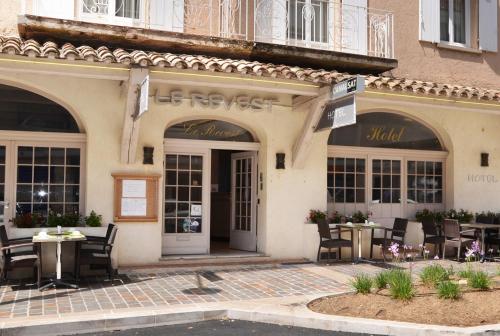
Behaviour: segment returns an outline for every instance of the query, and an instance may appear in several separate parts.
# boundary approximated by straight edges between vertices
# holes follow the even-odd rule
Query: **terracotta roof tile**
[[[24,40],[18,37],[6,37],[0,35],[0,54],[16,55],[42,58],[63,59],[72,61],[77,60],[101,63],[117,63],[125,65],[154,66],[165,68],[188,69],[192,70],[231,73],[253,76],[264,76],[273,78],[306,81],[322,84],[333,84],[352,76],[351,74],[322,70],[244,60],[226,59],[196,55],[189,55],[153,52],[148,52],[140,50],[127,51],[119,48],[111,50],[103,45],[97,49],[84,45],[76,47],[69,43],[59,46],[53,42],[47,42],[42,45],[34,40]],[[366,88],[406,92],[417,94],[472,99],[500,103],[500,91],[487,89],[445,84],[400,78],[367,75],[365,79]]]

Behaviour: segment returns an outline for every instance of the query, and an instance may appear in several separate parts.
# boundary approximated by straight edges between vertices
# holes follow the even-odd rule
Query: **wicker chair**
[[[389,246],[393,243],[397,243],[404,246],[404,241],[407,229],[408,219],[402,218],[395,218],[393,228],[384,228],[384,237],[374,237],[374,229],[372,229],[371,234],[370,259],[374,258],[373,257],[373,246],[382,246],[382,255],[385,262],[385,254]],[[388,232],[391,232],[390,237],[388,237]]]
[[[353,235],[353,229],[345,229],[343,231],[340,227],[334,228],[330,228],[328,223],[327,223],[326,219],[321,219],[317,222],[320,239],[317,255],[317,260],[319,263],[320,259],[321,248],[325,248],[328,249],[328,260],[330,260],[331,249],[338,248],[337,260],[341,260],[341,247],[349,247],[351,250],[351,260],[354,260]],[[350,240],[341,238],[341,233],[350,231],[351,238]],[[333,237],[332,233],[336,233],[337,237]]]
[[[0,236],[2,259],[2,264],[1,277],[3,281],[7,280],[8,272],[16,268],[32,268],[34,271],[34,278],[39,289],[41,281],[41,262],[40,251],[37,244],[33,243],[27,238],[13,239],[9,239],[6,230],[5,225],[0,225]]]
[[[444,243],[445,238],[440,233],[436,226],[434,219],[430,218],[423,218],[422,223],[422,228],[424,235],[423,245],[426,246],[426,244],[433,244],[435,248],[435,255],[439,248],[439,256],[442,252],[442,247]]]
[[[445,241],[444,240],[443,257],[444,260],[446,253],[446,247],[452,247],[457,248],[457,261],[459,261],[462,248],[462,246],[470,246],[475,239],[470,238],[469,234],[476,232],[474,229],[460,231],[460,225],[458,220],[449,219],[445,219],[443,224]]]

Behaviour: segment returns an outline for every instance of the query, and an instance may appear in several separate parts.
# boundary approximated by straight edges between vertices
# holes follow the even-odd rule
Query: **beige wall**
[[[17,23],[18,19],[17,15],[21,12],[21,0],[0,0],[0,34],[7,36],[17,36],[19,35],[17,27]]]
[[[305,111],[293,111],[290,106],[292,97],[248,91],[243,93],[280,99],[271,112],[251,112],[234,109],[193,109],[187,100],[181,106],[158,105],[151,101],[151,108],[142,118],[139,149],[146,145],[155,147],[154,166],[145,166],[140,163],[125,165],[120,163],[120,143],[125,103],[118,81],[84,79],[54,75],[31,75],[23,73],[1,72],[0,83],[13,84],[38,91],[68,106],[79,118],[87,133],[86,188],[86,214],[93,210],[103,214],[105,222],[112,221],[113,187],[112,172],[162,173],[163,133],[167,126],[186,118],[216,118],[235,122],[254,132],[260,141],[259,164],[263,177],[264,188],[260,193],[261,203],[258,220],[258,250],[274,257],[314,257],[317,240],[316,228],[304,222],[310,208],[326,209],[326,165],[328,132],[316,134],[304,168],[300,170],[291,166],[292,147],[305,119]],[[480,110],[476,107],[449,103],[420,103],[402,98],[377,99],[367,94],[359,102],[359,111],[376,110],[395,110],[421,120],[435,128],[450,153],[447,160],[447,207],[464,208],[473,211],[489,210],[500,211],[500,192],[500,135],[495,126],[500,122],[499,109],[486,113],[487,109]],[[115,259],[122,265],[156,263],[161,255],[162,224],[160,219],[157,223],[134,223],[120,224]],[[275,156],[276,152],[284,152],[286,156],[286,170],[275,170]],[[493,175],[497,182],[469,181],[468,174],[481,175]],[[480,152],[490,152],[490,167],[479,167]],[[243,92],[235,90],[212,89],[210,92],[221,92],[230,97]],[[185,91],[209,92],[201,87],[191,87]],[[176,86],[156,85],[165,93]],[[138,150],[138,163],[143,158]]]
[[[400,77],[457,85],[475,86],[494,89],[500,89],[500,53],[485,52],[478,54],[440,48],[429,42],[419,41],[419,0],[404,1],[384,0],[369,0],[370,7],[394,11],[394,29],[395,57],[398,61],[398,68],[389,72],[389,74]],[[498,37],[500,42],[500,33]]]

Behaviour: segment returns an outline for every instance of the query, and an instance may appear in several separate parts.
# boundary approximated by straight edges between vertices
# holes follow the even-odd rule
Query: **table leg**
[[[358,228],[358,259],[361,260],[362,258],[362,230],[359,230]]]
[[[485,258],[485,230],[483,227],[481,230],[481,262],[484,262]]]
[[[56,279],[59,280],[62,278],[61,271],[61,243],[59,240],[56,245],[56,253],[57,257],[56,266]]]

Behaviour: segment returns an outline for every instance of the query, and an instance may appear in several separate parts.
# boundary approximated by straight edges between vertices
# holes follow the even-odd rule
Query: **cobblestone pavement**
[[[326,292],[337,293],[347,291],[349,286],[343,283],[307,270],[320,267],[310,263],[310,265],[278,265],[216,268],[195,270],[170,270],[166,269],[140,270],[125,272],[112,281],[96,278],[82,279],[79,290],[69,289],[51,289],[40,293],[36,288],[23,286],[18,282],[12,282],[0,287],[0,319],[16,317],[45,316],[68,313],[95,312],[124,308],[135,308],[198,303],[233,301],[304,295]]]

